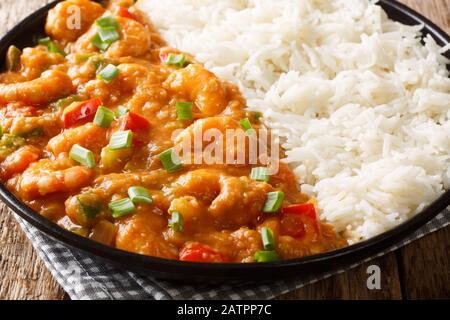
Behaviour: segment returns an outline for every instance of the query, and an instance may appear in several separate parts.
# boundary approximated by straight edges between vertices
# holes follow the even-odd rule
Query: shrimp
[[[33,105],[43,105],[69,94],[73,91],[72,81],[68,75],[58,70],[49,70],[42,73],[41,77],[31,81],[4,85],[0,85],[0,104],[6,104],[12,102],[22,102]]]
[[[84,147],[92,151],[96,154],[100,153],[100,152],[103,147],[107,142],[107,138],[106,136],[107,130],[98,126],[97,126],[92,123],[88,123],[88,124],[66,130],[51,139],[48,143],[46,149],[51,152],[55,155],[65,152],[69,152],[74,144],[79,144]]]
[[[193,101],[203,115],[208,116],[212,116],[217,115],[223,112],[227,106],[229,100],[227,88],[221,80],[216,77],[213,73],[207,70],[202,66],[198,64],[192,64],[185,68],[177,70],[171,73],[167,80],[163,84],[164,87],[172,92],[185,98],[189,101]]]
[[[212,218],[224,228],[232,228],[245,225],[253,225],[260,214],[265,202],[267,198],[267,193],[273,189],[269,184],[252,180],[248,177],[235,177],[225,175],[219,171],[213,170],[199,169],[181,176],[172,186],[172,192],[175,196],[180,197],[186,195],[193,196],[210,205],[207,210],[210,218]],[[241,212],[247,212],[242,216]]]
[[[62,155],[56,159],[43,159],[37,162],[32,163],[23,173],[19,178],[16,187],[17,193],[22,197],[26,199],[31,199],[37,197],[60,192],[74,192],[89,184],[94,174],[93,170],[83,166],[73,166],[73,161],[68,159],[66,155]]]
[[[41,74],[51,66],[63,63],[65,59],[61,54],[49,52],[45,46],[39,46],[34,48],[24,48],[21,57],[22,73],[26,79],[31,80],[38,78]]]
[[[46,33],[56,40],[64,42],[70,42],[74,41],[84,33],[98,17],[102,15],[105,11],[100,4],[86,0],[68,0],[60,3],[50,10],[48,14],[45,29],[46,29]],[[77,12],[81,15],[76,16]]]
[[[8,179],[15,174],[23,172],[30,164],[36,161],[40,158],[41,152],[38,148],[31,146],[25,146],[20,148],[8,156],[5,160],[0,166],[0,179],[4,180]]]
[[[151,38],[150,31],[143,24],[131,19],[120,17],[115,17],[120,25],[119,35],[120,33],[120,39],[112,44],[105,52],[105,56],[109,58],[117,58],[129,56],[135,57],[139,57],[144,55],[150,51],[151,43]],[[97,34],[98,26],[94,24],[89,30],[76,41],[73,47],[73,52],[97,52],[98,50],[91,42],[92,38]]]

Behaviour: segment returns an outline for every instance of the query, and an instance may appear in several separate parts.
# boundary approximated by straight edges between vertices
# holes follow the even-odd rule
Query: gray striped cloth
[[[372,259],[383,255],[450,224],[450,211],[445,211],[416,232],[400,243],[381,253],[376,256],[328,273],[313,277],[306,277],[262,284],[247,282],[220,285],[200,284],[188,285],[159,280],[122,269],[110,264],[97,260],[78,251],[67,247],[49,238],[19,217],[17,219],[39,255],[51,273],[72,299],[158,299],[260,299],[269,299],[348,270]]]

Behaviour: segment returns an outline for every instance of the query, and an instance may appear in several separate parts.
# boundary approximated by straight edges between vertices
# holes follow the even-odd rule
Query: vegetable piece
[[[108,147],[103,148],[101,153],[101,157],[100,164],[103,169],[114,172],[121,171],[131,156],[132,156],[133,150],[132,148],[122,149],[116,150],[112,150]]]
[[[130,130],[134,132],[137,132],[141,130],[145,130],[149,129],[150,125],[149,121],[147,119],[140,115],[136,113],[132,112],[128,112],[125,117],[123,122],[122,129],[123,130]]]
[[[128,110],[127,108],[123,106],[119,106],[116,111],[115,114],[116,118],[119,118],[124,115],[128,113],[129,112],[129,108]]]
[[[89,234],[89,230],[83,227],[73,227],[68,230],[78,235],[83,237],[87,237]]]
[[[47,45],[47,47],[49,52],[56,53],[57,53],[63,56],[66,56],[66,52],[64,50],[60,48],[58,44],[57,44],[52,41]]]
[[[254,256],[254,260],[257,262],[270,262],[279,260],[279,256],[276,251],[257,251]]]
[[[70,95],[70,96],[58,100],[50,105],[54,108],[61,109],[66,107],[72,103],[75,102],[79,101],[82,99],[77,95]]]
[[[0,139],[3,135],[3,131],[4,132],[3,128],[0,124]]]
[[[259,122],[262,118],[263,116],[264,115],[260,112],[254,112],[253,115],[254,120]]]
[[[73,145],[69,154],[69,157],[79,163],[89,168],[93,168],[96,166],[95,159],[93,152],[77,144],[76,144],[74,145]]]
[[[97,73],[97,79],[102,80],[106,83],[111,83],[119,74],[119,69],[115,66],[112,64],[108,64],[107,66]]]
[[[132,143],[133,136],[133,132],[130,130],[126,130],[128,131],[119,131],[114,133],[111,137],[108,145],[111,150],[116,150],[131,147]]]
[[[159,158],[165,170],[170,173],[176,172],[182,168],[182,165],[180,160],[176,153],[175,153],[173,149],[169,149],[159,154],[158,158]]]
[[[117,15],[122,17],[130,19],[137,20],[137,16],[133,13],[130,12],[127,8],[123,6],[119,6],[117,10]]]
[[[184,67],[186,63],[186,58],[184,54],[176,54],[170,53],[167,57],[166,61],[164,62],[168,65],[170,65],[180,67]]]
[[[252,168],[251,175],[250,175],[252,179],[258,181],[269,182],[270,178],[269,169],[265,167],[255,167],[257,168]]]
[[[98,242],[102,243],[106,245],[113,245],[117,233],[117,229],[115,225],[112,223],[104,219],[101,219],[95,226],[92,230],[92,234],[90,235],[90,239],[92,239]]]
[[[91,39],[91,43],[96,47],[103,52],[107,50],[109,48],[110,44],[110,43],[103,42],[100,37],[98,33]]]
[[[297,238],[304,236],[308,231],[314,231],[314,233],[319,232],[319,224],[317,218],[315,207],[313,203],[306,203],[300,204],[293,205],[286,207],[281,210],[281,227],[283,234],[285,234]]]
[[[146,188],[138,186],[133,186],[128,189],[128,194],[130,198],[134,204],[151,204],[153,201],[152,197],[148,190]]]
[[[103,106],[100,106],[97,111],[93,123],[103,128],[109,128],[114,119],[114,112],[111,110]]]
[[[277,212],[280,208],[283,202],[284,198],[284,193],[281,191],[276,191],[274,192],[269,192],[267,195],[267,199],[265,204],[263,208],[263,212],[268,213],[273,213]]]
[[[120,38],[120,36],[115,27],[101,27],[103,28],[99,28],[98,33],[99,36],[101,41],[105,43],[111,44],[119,40]]]
[[[210,247],[206,245],[200,243],[194,242],[190,242],[185,245],[180,251],[179,261],[199,262],[203,262],[207,263],[208,262],[217,263],[230,262],[230,259],[226,256],[219,253]]]
[[[173,231],[178,232],[183,232],[184,230],[184,220],[182,214],[176,211],[175,211],[171,213],[171,218],[169,221],[169,225]]]
[[[262,227],[260,231],[261,235],[261,237],[264,249],[267,250],[275,250],[275,242],[273,232],[270,228],[264,227]]]
[[[68,128],[77,125],[83,124],[89,122],[93,120],[98,109],[103,102],[99,99],[93,99],[84,102],[78,103],[74,103],[65,109],[63,113],[63,119],[65,128]]]
[[[79,53],[75,54],[75,60],[77,63],[84,62],[88,60],[96,54],[94,53]]]
[[[16,47],[17,46],[11,45],[8,49],[6,56],[6,70],[13,72],[17,72],[20,68],[20,64],[21,50]]]
[[[96,20],[96,24],[100,27],[104,28],[105,27],[113,27],[117,29],[120,27],[118,22],[116,18],[112,16],[105,16],[107,17],[102,17]]]
[[[245,119],[241,119],[240,122],[241,127],[244,129],[247,134],[252,134],[254,131],[250,122],[248,118],[243,118]]]
[[[193,103],[191,102],[177,102],[176,105],[177,119],[180,120],[192,120],[193,118],[192,110],[193,108]]]
[[[112,212],[112,216],[115,218],[119,218],[129,214],[135,211],[135,206],[131,200],[130,198],[124,198],[124,199],[113,201],[109,203],[109,208],[110,208]]]
[[[83,214],[85,218],[89,219],[93,219],[97,217],[100,213],[102,208],[102,204],[96,198],[93,194],[88,193],[84,193],[77,196],[76,198]]]
[[[50,37],[46,37],[38,39],[38,44],[47,46],[51,41]]]

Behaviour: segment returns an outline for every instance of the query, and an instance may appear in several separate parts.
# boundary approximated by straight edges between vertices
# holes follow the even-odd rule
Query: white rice
[[[450,82],[445,65],[448,61],[440,54],[450,47],[441,49],[431,38],[427,38],[424,47],[420,42],[420,26],[410,27],[391,21],[374,1],[361,0],[141,0],[139,7],[145,11],[170,45],[192,54],[220,77],[238,84],[246,97],[251,109],[262,111],[267,125],[278,132],[285,142],[284,147],[287,151],[287,162],[291,163],[305,191],[318,198],[321,218],[330,223],[352,243],[377,235],[405,221],[442,194],[450,185]]]

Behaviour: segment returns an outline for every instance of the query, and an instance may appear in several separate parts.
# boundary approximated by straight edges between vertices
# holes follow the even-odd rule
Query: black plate
[[[201,280],[213,281],[222,280],[264,280],[306,275],[328,271],[351,264],[376,254],[392,246],[412,233],[433,218],[450,204],[450,191],[446,192],[438,199],[416,216],[393,229],[378,236],[351,246],[330,252],[296,259],[257,264],[217,264],[180,262],[130,253],[103,245],[65,230],[35,212],[21,202],[2,185],[0,185],[0,198],[16,213],[37,228],[54,239],[71,247],[81,250],[89,255],[109,261],[128,269],[160,278],[188,281]],[[33,45],[36,37],[43,35],[46,12],[60,1],[55,1],[32,14],[13,29],[0,41],[0,59],[4,59],[7,48],[13,44],[21,47]],[[380,4],[385,10],[391,19],[410,25],[425,24],[424,34],[430,34],[442,46],[450,43],[450,37],[434,24],[422,16],[396,1],[381,0]]]

